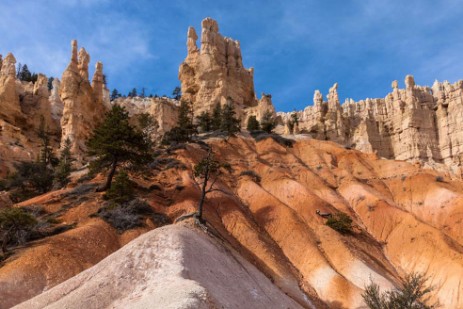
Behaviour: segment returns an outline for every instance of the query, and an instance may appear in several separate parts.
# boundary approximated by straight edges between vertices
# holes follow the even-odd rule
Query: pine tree
[[[182,94],[181,93],[181,88],[177,86],[178,87],[175,87],[172,94],[174,99],[179,100],[180,100]]]
[[[431,302],[431,298],[428,294],[433,291],[433,287],[427,287],[426,283],[428,279],[422,274],[417,273],[407,274],[401,288],[390,291],[381,292],[378,285],[373,282],[365,288],[365,291],[362,296],[368,308],[375,309],[429,309],[438,308],[437,304]]]
[[[47,87],[48,85],[48,89],[50,92],[53,88],[53,85],[54,77],[50,77],[49,79],[48,77],[48,82]]]
[[[267,111],[262,118],[260,123],[261,127],[262,130],[268,133],[272,133],[273,129],[276,127],[276,123],[272,112],[268,111]]]
[[[43,164],[45,166],[54,166],[57,164],[57,160],[55,156],[53,154],[53,150],[50,144],[50,132],[48,131],[48,127],[46,126],[45,121],[43,116],[41,116],[40,121],[38,135],[42,141],[42,145],[40,154],[39,158],[39,162]]]
[[[113,89],[112,94],[111,92],[110,100],[112,101],[120,97],[121,97],[121,95],[118,91],[117,89]]]
[[[230,136],[234,135],[236,133],[240,132],[240,120],[235,117],[236,113],[234,109],[233,104],[230,102],[224,106],[222,113],[221,122],[221,130],[226,133]]]
[[[221,129],[222,115],[222,107],[220,103],[217,103],[214,108],[212,113],[211,120],[211,129],[212,131],[216,131]]]
[[[27,64],[22,65],[22,67],[19,63],[18,68],[18,75],[17,77],[19,80],[28,82],[33,81],[32,74],[29,70]]]
[[[64,187],[68,182],[69,184],[69,177],[71,173],[72,166],[72,162],[73,160],[71,156],[71,142],[69,138],[66,138],[64,147],[62,150],[60,155],[59,162],[55,171],[55,181],[62,187]]]
[[[137,95],[137,90],[138,89],[134,88],[129,92],[128,97],[136,97]]]
[[[143,133],[133,127],[129,123],[129,118],[128,113],[125,108],[118,105],[113,105],[111,110],[107,113],[103,123],[96,128],[87,143],[89,156],[94,156],[97,158],[92,163],[92,170],[97,171],[107,168],[109,168],[106,182],[103,187],[99,188],[98,191],[104,191],[110,188],[112,180],[118,166],[123,163],[130,163],[135,165],[139,165],[148,162],[151,157],[149,153],[150,146],[145,139]]]
[[[22,71],[22,64],[20,63],[18,63],[16,73],[16,77],[19,81],[20,79],[20,75]]]
[[[203,111],[197,118],[197,122],[198,126],[202,133],[203,132],[210,132],[211,130],[212,121],[211,117],[207,111]]]
[[[256,117],[255,115],[250,115],[247,122],[247,130],[251,132],[252,131],[256,131],[260,130],[260,126],[259,122]]]
[[[193,113],[192,108],[190,103],[186,101],[181,101],[178,115],[177,126],[173,128],[163,136],[163,144],[178,143],[186,142],[190,141],[193,135],[197,133],[197,129],[193,122]]]

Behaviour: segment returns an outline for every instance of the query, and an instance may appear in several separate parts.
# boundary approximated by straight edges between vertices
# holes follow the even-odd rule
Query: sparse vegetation
[[[154,212],[152,208],[145,202],[139,199],[136,199],[120,204],[108,202],[98,211],[97,215],[103,219],[120,232],[135,228],[144,226],[144,220],[149,217],[156,225],[161,226],[171,223],[170,219],[166,216],[162,214]]]
[[[444,182],[444,177],[442,176],[437,176],[436,178],[436,182]]]
[[[351,217],[346,214],[341,212],[338,212],[334,214],[326,221],[326,225],[337,231],[342,234],[347,234],[352,233],[353,229],[352,223],[353,221]]]
[[[34,216],[28,213],[20,208],[5,208],[0,211],[0,227],[1,247],[3,255],[8,254],[8,245],[15,245],[22,244],[27,241],[28,235],[32,230],[37,223],[37,221]]]
[[[430,298],[428,294],[434,289],[431,287],[426,287],[427,278],[423,274],[411,273],[413,274],[407,275],[402,285],[399,289],[384,292],[380,292],[379,286],[375,283],[372,283],[366,287],[362,296],[368,308],[375,309],[427,309],[438,308],[437,304],[430,304]]]
[[[16,171],[12,175],[8,177],[3,185],[6,189],[11,191],[13,201],[18,202],[47,192],[52,189],[54,177],[54,168],[59,161],[54,156],[50,144],[49,133],[42,118],[38,134],[42,141],[40,154],[35,162],[23,161],[15,164]]]

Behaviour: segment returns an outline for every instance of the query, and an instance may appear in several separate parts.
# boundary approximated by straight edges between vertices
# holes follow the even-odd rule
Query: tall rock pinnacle
[[[11,123],[11,124],[15,124],[18,120],[23,118],[20,106],[19,97],[16,91],[16,58],[10,53],[3,59],[0,72],[0,118]]]
[[[222,36],[219,32],[219,28],[217,22],[211,18],[207,18],[202,21],[201,44],[199,50],[196,44],[198,37],[194,28],[190,27],[187,34],[187,49],[188,53],[185,60],[181,65],[179,71],[179,77],[182,87],[182,99],[192,103],[195,114],[212,110],[215,105],[231,102],[235,105],[235,109],[240,116],[243,109],[247,107],[254,107],[258,105],[258,101],[255,95],[253,79],[253,70],[244,68],[242,62],[240,44],[236,41]]]
[[[98,103],[102,103],[103,101],[104,82],[103,71],[103,65],[102,63],[98,61],[95,66],[95,71],[92,80],[92,88],[96,99]]]
[[[90,59],[89,55],[83,47],[77,54],[77,41],[73,40],[71,45],[72,49],[71,61],[67,68],[63,73],[62,80],[60,87],[60,97],[63,104],[63,115],[61,119],[62,135],[61,141],[63,144],[67,138],[71,141],[71,150],[78,162],[82,162],[85,156],[86,147],[85,143],[91,134],[93,130],[101,121],[101,116],[106,112],[107,108],[103,102],[103,82],[102,63],[97,63],[92,87],[88,79],[88,66]]]

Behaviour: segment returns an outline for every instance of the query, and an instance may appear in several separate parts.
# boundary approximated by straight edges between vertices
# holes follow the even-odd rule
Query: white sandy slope
[[[164,309],[211,308],[303,308],[282,292],[266,277],[251,264],[203,232],[193,228],[180,225],[172,225],[154,230],[139,237],[91,268],[55,287],[15,307],[19,309],[46,308],[67,309],[78,308],[160,308]]]

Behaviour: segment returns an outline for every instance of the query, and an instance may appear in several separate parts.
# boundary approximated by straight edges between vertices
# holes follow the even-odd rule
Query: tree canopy
[[[94,171],[98,171],[105,168],[110,167],[110,171],[105,185],[100,190],[102,191],[111,188],[111,181],[118,165],[122,163],[130,163],[136,165],[145,163],[151,158],[150,151],[150,146],[147,142],[143,133],[129,124],[129,116],[125,108],[118,105],[113,105],[111,110],[107,113],[104,120],[94,131],[87,143],[89,156],[94,156],[95,158],[91,165]]]

